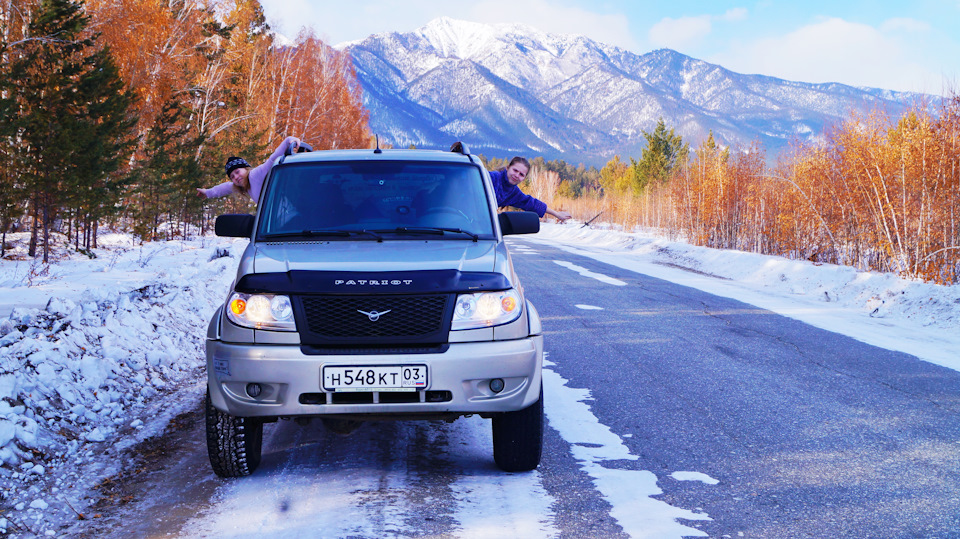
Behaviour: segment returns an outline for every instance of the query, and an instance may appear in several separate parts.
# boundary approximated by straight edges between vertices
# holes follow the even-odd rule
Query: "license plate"
[[[376,365],[374,366],[323,366],[322,371],[322,385],[325,390],[339,392],[378,391],[416,391],[427,387],[428,370],[426,365]]]

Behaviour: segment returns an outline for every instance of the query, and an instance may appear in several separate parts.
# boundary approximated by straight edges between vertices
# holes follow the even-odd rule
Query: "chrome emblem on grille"
[[[368,312],[360,310],[356,311],[367,316],[371,322],[375,322],[379,320],[379,317],[392,311],[388,310],[381,312],[376,311],[376,310]]]

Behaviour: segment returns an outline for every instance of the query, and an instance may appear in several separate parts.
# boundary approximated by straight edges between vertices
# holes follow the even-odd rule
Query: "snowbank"
[[[579,224],[544,224],[539,234],[528,237],[610,264],[745,302],[883,348],[904,352],[951,369],[960,370],[960,286],[941,286],[903,278],[889,273],[861,272],[849,267],[750,253],[693,246],[641,232],[628,233],[599,226],[585,227]]]
[[[0,260],[0,330],[0,491],[8,508],[0,525],[0,531],[42,534],[52,511],[67,513],[79,504],[62,491],[66,483],[90,484],[97,476],[82,477],[86,464],[108,453],[133,445],[147,435],[164,428],[157,410],[179,406],[178,390],[202,379],[204,358],[203,342],[209,317],[226,294],[235,272],[238,257],[246,241],[211,239],[157,242],[135,247],[127,236],[104,236],[94,258],[76,254],[47,266],[16,260]],[[109,469],[93,466],[106,474]]]
[[[59,524],[84,507],[81,498],[101,478],[113,474],[111,456],[164,429],[168,420],[185,408],[196,405],[195,395],[202,391],[204,356],[203,345],[208,319],[226,295],[246,240],[207,238],[136,245],[128,235],[103,235],[95,258],[58,251],[59,260],[47,266],[25,259],[0,260],[0,534],[25,535],[55,534]],[[700,248],[641,233],[628,233],[570,223],[563,225],[545,224],[538,235],[519,237],[515,241],[542,242],[615,265],[746,302],[875,344],[960,370],[960,287],[936,286],[883,274],[857,272],[850,268],[737,252]],[[8,237],[8,242],[23,244],[23,238]]]

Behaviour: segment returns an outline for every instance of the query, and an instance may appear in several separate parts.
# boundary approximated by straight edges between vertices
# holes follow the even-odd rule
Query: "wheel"
[[[232,416],[215,408],[212,404],[208,389],[205,400],[205,413],[208,456],[214,472],[219,476],[225,478],[241,477],[249,475],[258,467],[261,458],[263,423],[259,419]]]
[[[527,471],[535,469],[539,464],[542,452],[543,434],[543,392],[541,386],[539,399],[528,407],[518,411],[499,414],[492,419],[493,449],[494,459],[498,467],[505,471],[512,472]]]

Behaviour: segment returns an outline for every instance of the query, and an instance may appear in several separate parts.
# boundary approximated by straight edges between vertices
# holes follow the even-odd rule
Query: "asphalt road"
[[[520,239],[511,241],[514,263],[543,320],[550,371],[566,381],[562,392],[555,383],[545,389],[548,422],[542,465],[535,474],[503,474],[492,463],[488,421],[473,417],[450,424],[439,422],[370,423],[349,436],[333,434],[316,422],[304,427],[287,421],[266,425],[262,467],[251,477],[227,482],[216,478],[205,463],[202,412],[182,415],[164,437],[130,455],[130,472],[105,483],[97,519],[75,524],[64,534],[94,537],[224,536],[495,537],[521,536],[602,537],[645,536],[624,523],[634,504],[603,489],[598,471],[655,474],[661,502],[710,518],[679,522],[712,537],[797,538],[960,538],[960,373],[877,348],[754,307],[617,268]],[[610,440],[572,440],[566,414],[575,391],[589,392],[589,412],[632,456],[584,464],[582,450],[609,446]],[[703,473],[719,483],[676,480],[671,474],[688,471]]]
[[[635,465],[659,475],[664,501],[684,508],[701,508],[713,519],[699,526],[712,537],[827,538],[960,537],[960,373],[899,353],[887,351],[744,304],[641,275],[540,245],[529,244],[532,249],[514,249],[514,262],[530,297],[535,299],[546,329],[545,345],[556,371],[576,387],[589,388],[593,397],[592,411],[602,423],[610,427],[640,459]],[[720,481],[715,485],[664,480],[664,475],[680,470],[695,470]],[[567,264],[627,283],[619,286],[573,271]]]

